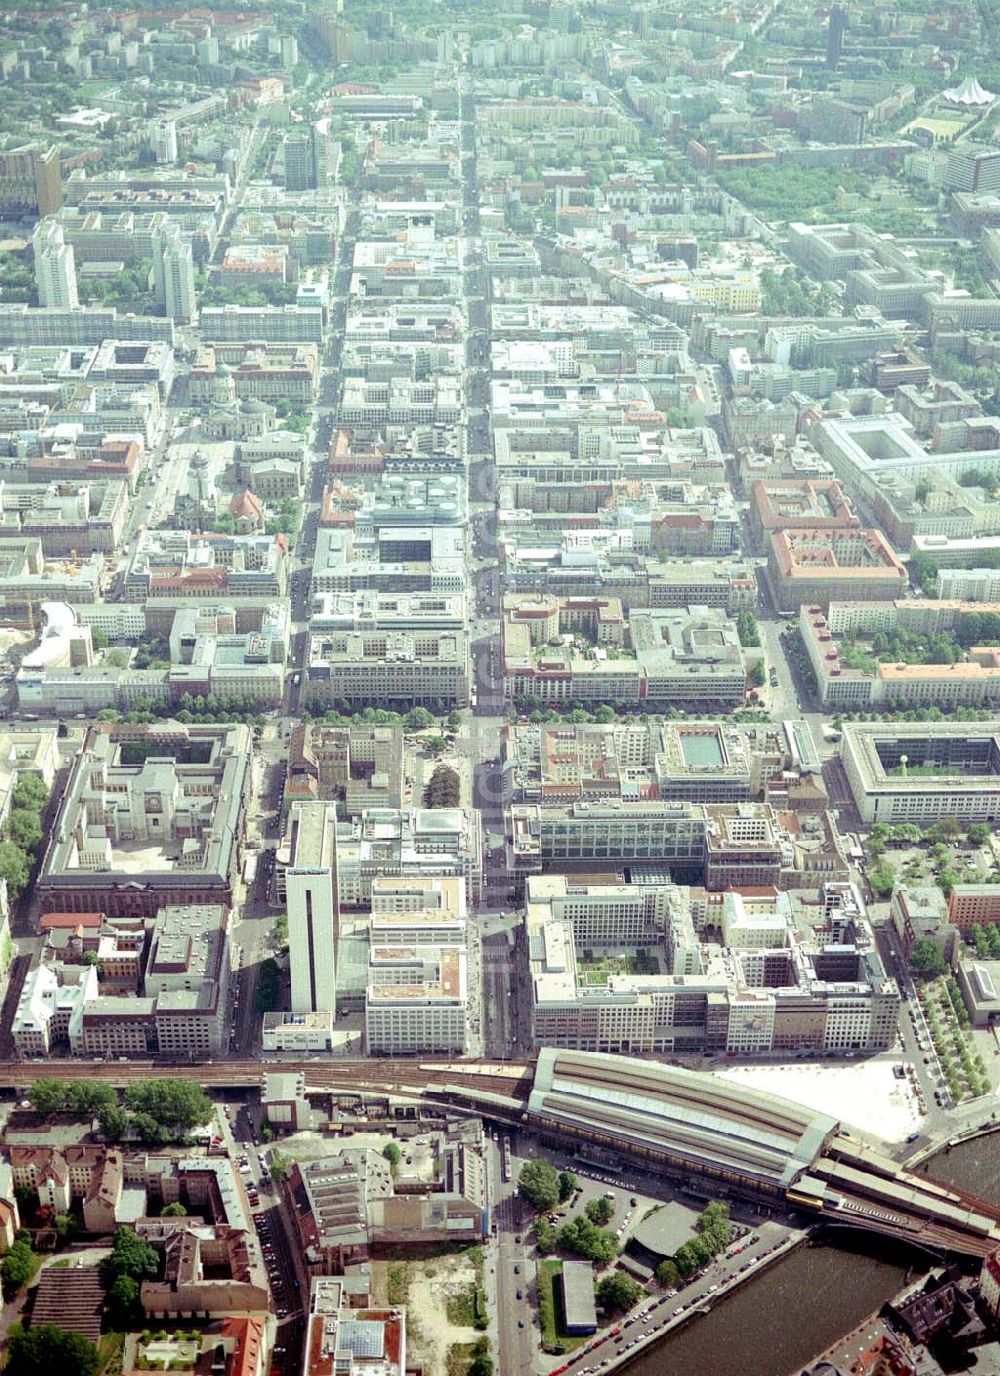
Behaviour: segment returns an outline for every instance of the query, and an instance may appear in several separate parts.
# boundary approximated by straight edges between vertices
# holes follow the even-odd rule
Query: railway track
[[[447,1085],[459,1085],[469,1090],[521,1099],[527,1098],[532,1074],[531,1062],[450,1061],[444,1062],[385,1060],[330,1061],[307,1059],[259,1060],[235,1057],[218,1062],[176,1065],[155,1061],[0,1061],[0,1089],[22,1091],[38,1078],[62,1080],[97,1079],[120,1087],[151,1078],[168,1077],[195,1081],[209,1089],[258,1087],[265,1071],[302,1073],[310,1089],[379,1092],[434,1092]]]

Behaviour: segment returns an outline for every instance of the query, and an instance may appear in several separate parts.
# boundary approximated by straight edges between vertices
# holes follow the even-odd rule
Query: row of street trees
[[[18,775],[13,791],[10,809],[0,842],[0,878],[6,879],[10,899],[14,901],[27,889],[42,840],[41,818],[48,798],[49,790],[41,776],[24,771]]]
[[[690,1276],[708,1262],[728,1245],[732,1237],[732,1225],[729,1218],[728,1205],[722,1201],[711,1201],[695,1222],[696,1236],[684,1243],[672,1257],[661,1263],[657,1271],[657,1279],[667,1287],[675,1286],[679,1280]]]
[[[117,1094],[112,1086],[96,1080],[64,1081],[43,1078],[33,1082],[26,1094],[36,1112],[45,1118],[64,1113],[97,1119],[103,1135],[108,1142],[135,1140],[147,1145],[160,1145],[184,1141],[190,1131],[211,1121],[213,1110],[211,1102],[200,1086],[191,1082],[167,1078],[138,1082],[125,1089],[123,1106],[119,1104]]]

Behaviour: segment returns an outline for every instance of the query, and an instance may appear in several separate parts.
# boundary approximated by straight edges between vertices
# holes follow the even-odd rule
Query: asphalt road
[[[488,1056],[504,1058],[515,1054],[517,1021],[516,988],[512,942],[513,934],[507,931],[484,936],[482,944],[483,1024],[485,1040],[484,1050]]]
[[[493,1244],[488,1248],[487,1295],[495,1322],[494,1339],[498,1371],[506,1373],[529,1373],[534,1367],[534,1329],[531,1322],[532,1314],[526,1299],[529,1283],[528,1247],[525,1240],[529,1217],[517,1195],[515,1181],[505,1182],[501,1179],[500,1157],[501,1138],[491,1143],[489,1153],[492,1191],[495,1202],[492,1215],[496,1230]]]

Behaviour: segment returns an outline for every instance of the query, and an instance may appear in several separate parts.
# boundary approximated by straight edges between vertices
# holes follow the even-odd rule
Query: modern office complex
[[[462,878],[470,906],[480,903],[483,879],[483,839],[480,812],[469,808],[416,808],[407,806],[402,809],[366,807],[349,821],[338,823],[336,848],[337,862],[337,896],[340,907],[369,908],[373,882],[380,878]],[[287,832],[275,855],[275,892],[281,901],[285,897],[287,868],[291,858],[290,836]]]
[[[890,1047],[896,1035],[899,993],[884,969],[858,893],[851,885],[825,885],[816,915],[794,904],[790,896],[762,886],[727,890],[720,898],[672,887],[608,886],[573,882],[558,874],[527,880],[527,925],[534,1043],[608,1052],[696,1053],[750,1056],[803,1053],[832,1056],[871,1054]]]
[[[843,727],[841,758],[856,806],[866,822],[914,822],[924,825],[950,817],[962,823],[996,820],[1000,815],[1000,721],[972,722],[882,723],[848,722]]]
[[[782,867],[782,836],[771,806],[752,802],[707,805],[669,801],[625,801],[580,801],[559,805],[515,803],[506,812],[508,869],[517,878],[559,867],[585,870],[599,865],[659,867],[715,890],[735,885],[777,885]]]

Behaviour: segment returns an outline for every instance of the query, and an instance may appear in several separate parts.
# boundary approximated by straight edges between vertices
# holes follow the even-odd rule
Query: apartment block
[[[68,925],[69,914],[55,914],[58,924],[42,919],[47,941],[40,960],[28,974],[12,1024],[12,1038],[20,1055],[66,1054],[106,1058],[125,1056],[202,1059],[221,1054],[227,1049],[232,956],[230,947],[228,910],[219,904],[165,905],[150,922],[135,918],[123,928],[97,914],[81,914],[76,920],[99,919],[90,941]]]
[[[303,1376],[340,1376],[340,1372],[375,1364],[372,1359],[357,1361],[358,1348],[377,1350],[378,1376],[406,1376],[406,1309],[398,1307],[381,1308],[357,1304],[355,1295],[343,1277],[312,1277],[308,1302],[304,1343]]]
[[[835,591],[837,600],[869,601],[898,599],[909,583],[906,569],[881,532],[876,530],[828,531],[791,529],[772,531],[768,543],[767,574],[775,602],[784,611],[796,610],[804,604],[816,604],[829,600]]]
[[[465,889],[460,878],[419,878],[377,878],[372,882],[369,958],[365,996],[366,1045],[370,1054],[404,1055],[422,1053],[465,1054],[469,992],[467,966]]]
[[[232,536],[213,534],[193,534],[187,531],[145,530],[138,538],[125,579],[124,596],[127,601],[154,601],[166,598],[223,598],[227,600],[265,597],[282,598],[286,595],[288,575],[288,549],[284,537],[263,535]]]
[[[772,532],[786,530],[857,531],[861,523],[838,481],[762,479],[753,483],[750,496],[750,530],[759,548],[764,549]]]
[[[720,608],[690,608],[670,610],[633,609],[627,621],[619,600],[509,595],[504,597],[502,622],[504,695],[511,700],[526,698],[604,703],[643,701],[651,704],[685,702],[732,707],[745,701],[747,665],[734,624]]]
[[[895,632],[945,636],[982,611],[992,612],[996,604],[916,599],[891,603],[832,603],[824,610],[817,606],[800,608],[799,631],[816,678],[819,699],[827,707],[851,710],[935,706],[944,709],[960,706],[993,706],[1000,701],[1000,655],[994,646],[971,647],[953,664],[931,664],[883,662],[865,649],[871,637]]]
[[[948,900],[948,919],[966,938],[974,926],[988,926],[1000,923],[1000,896],[995,885],[972,883],[954,885]]]
[[[739,726],[724,721],[692,720],[673,722],[654,717],[627,725],[513,724],[504,727],[501,745],[501,781],[505,803],[536,802],[551,804],[630,798],[707,803],[739,802],[762,797],[772,783],[816,775],[820,761],[805,723],[793,722]]]
[[[400,810],[370,809],[338,827],[338,889],[341,906],[366,907],[370,904],[373,880],[382,877],[418,878],[422,876],[462,878],[470,908],[479,904],[482,891],[483,837],[480,811],[470,808],[404,808]],[[279,849],[276,870],[284,864],[283,850]]]
[[[347,817],[353,817],[367,808],[401,808],[403,801],[404,751],[401,727],[353,725],[349,727],[333,727],[314,724],[298,724],[292,732],[285,790],[285,805],[296,801],[335,800],[343,802]]]
[[[461,707],[468,705],[470,680],[468,647],[463,633],[386,631],[362,632],[322,632],[310,635],[306,674],[310,701],[331,706],[339,702],[389,703],[430,706]]]
[[[391,923],[382,923],[378,944],[373,933],[365,1001],[365,1036],[368,1055],[464,1054],[466,1049],[468,992],[465,945],[406,945]]]

